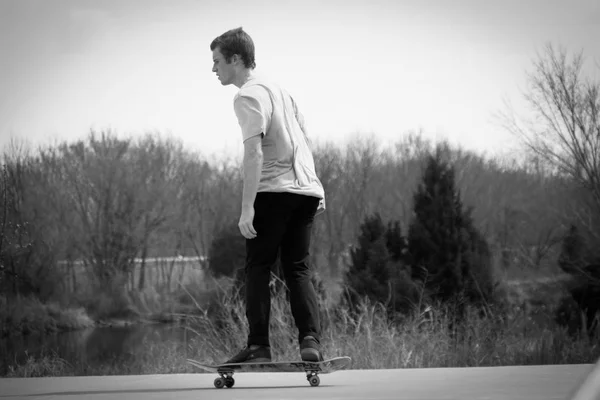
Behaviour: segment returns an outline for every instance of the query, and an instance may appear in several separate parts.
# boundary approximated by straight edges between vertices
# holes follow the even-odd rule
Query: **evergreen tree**
[[[399,221],[393,221],[388,223],[387,230],[385,234],[387,250],[388,248],[390,255],[392,261],[397,262],[403,259],[406,247],[406,243],[404,238],[401,233],[401,229]]]
[[[378,301],[382,301],[385,297],[387,275],[385,271],[387,267],[388,254],[384,241],[385,227],[379,213],[367,217],[360,228],[360,234],[358,238],[358,244],[351,252],[351,265],[346,276],[348,285],[351,290],[351,294],[349,299],[353,305],[362,297],[368,297],[373,300]],[[379,279],[374,278],[374,275],[378,275]]]
[[[360,267],[356,269],[351,269],[348,275],[348,284],[359,298],[366,297],[375,302],[385,303],[389,296],[389,292],[388,288],[390,280],[390,275],[389,256],[382,236],[370,243],[367,249],[357,249],[364,257],[364,264],[354,264]]]
[[[440,148],[435,155],[429,156],[422,181],[414,195],[414,216],[409,227],[408,238],[409,259],[412,267],[412,277],[425,285],[426,292],[431,299],[463,303],[463,300],[474,302],[491,299],[493,284],[489,249],[485,240],[473,225],[470,211],[464,209],[460,195],[455,186],[454,169],[442,160]]]
[[[346,282],[350,290],[347,299],[354,306],[363,298],[386,305],[390,312],[408,313],[414,305],[419,292],[413,283],[402,259],[405,247],[405,241],[401,234],[400,224],[396,221],[390,222],[386,228],[379,213],[367,217],[361,226],[357,246],[351,251],[351,264],[346,275]]]

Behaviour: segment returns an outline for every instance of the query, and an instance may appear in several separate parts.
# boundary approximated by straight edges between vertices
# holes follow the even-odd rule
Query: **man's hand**
[[[322,213],[326,210],[326,202],[324,198],[320,200],[319,203],[315,216],[316,216]]]
[[[253,221],[255,213],[253,207],[243,207],[240,219],[238,226],[242,235],[247,239],[251,239],[256,238],[257,234],[253,226]]]

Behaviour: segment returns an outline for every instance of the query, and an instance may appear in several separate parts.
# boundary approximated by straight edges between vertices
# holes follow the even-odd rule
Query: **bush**
[[[599,319],[600,303],[600,287],[593,285],[578,285],[570,289],[569,295],[563,298],[555,314],[555,320],[559,325],[567,327],[569,334],[574,335],[584,332],[592,334],[599,329],[600,317]]]
[[[8,298],[4,296],[0,296],[0,336],[24,334],[51,332],[73,330],[94,326],[94,321],[92,321],[83,308],[69,308],[63,309],[56,303],[43,304],[39,299],[32,297],[26,297]]]
[[[570,334],[583,330],[591,333],[598,328],[598,313],[600,309],[600,263],[596,263],[598,256],[598,246],[588,244],[594,242],[593,238],[585,238],[576,225],[572,225],[562,241],[561,251],[558,262],[561,269],[572,277],[572,283],[569,288],[569,295],[561,303],[556,313],[555,318],[558,323],[568,327]]]

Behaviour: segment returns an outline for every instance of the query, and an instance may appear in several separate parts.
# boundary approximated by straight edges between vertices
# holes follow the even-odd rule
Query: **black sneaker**
[[[259,362],[271,362],[271,356],[270,347],[266,346],[248,346],[237,354],[225,362],[225,364],[236,363]]]
[[[310,336],[306,336],[302,341],[300,345],[300,352],[302,361],[315,362],[319,362],[324,360],[324,359],[321,353],[321,347],[318,341],[314,337]]]

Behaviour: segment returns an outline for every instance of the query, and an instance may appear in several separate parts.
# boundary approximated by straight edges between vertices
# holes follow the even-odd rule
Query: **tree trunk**
[[[138,290],[142,291],[144,289],[145,283],[145,270],[146,262],[147,250],[147,246],[148,245],[144,244],[141,260],[140,271],[140,275],[138,285]],[[134,269],[135,271],[135,266]]]
[[[170,291],[172,287],[172,279],[175,267],[175,260],[174,260],[171,262],[170,269],[168,276],[168,287]]]
[[[72,282],[72,291],[73,293],[77,293],[77,281],[75,268],[75,264],[73,263],[71,263],[71,269],[70,267],[71,272]]]
[[[18,295],[17,277],[14,260],[12,256],[11,259],[11,268],[13,285],[13,293],[15,296]]]

